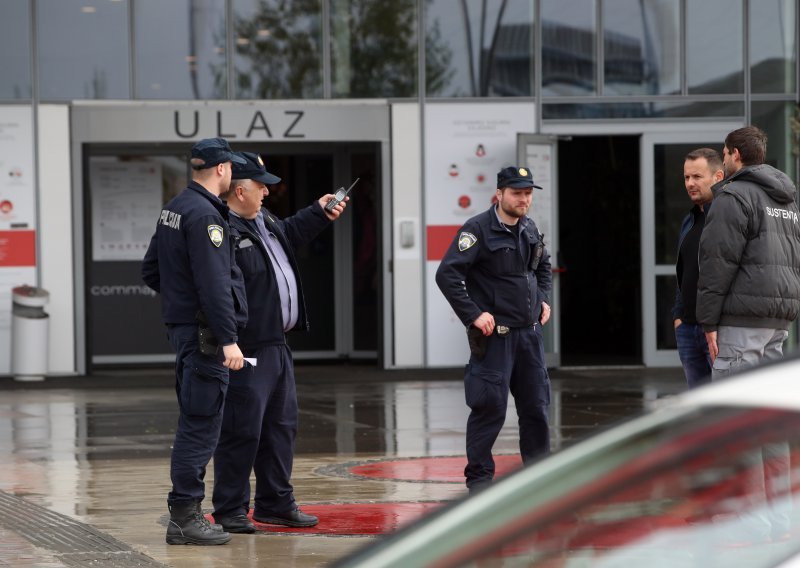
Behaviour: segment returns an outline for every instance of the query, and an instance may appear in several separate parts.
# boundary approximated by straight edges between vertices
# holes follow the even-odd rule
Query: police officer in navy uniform
[[[228,542],[231,536],[206,520],[200,505],[204,497],[206,467],[216,447],[222,421],[223,406],[229,380],[229,369],[235,371],[243,366],[243,355],[237,343],[237,328],[246,324],[247,312],[246,297],[241,272],[235,265],[233,252],[235,241],[228,224],[228,206],[218,197],[230,184],[232,163],[245,161],[233,153],[225,139],[201,139],[191,150],[192,181],[182,192],[164,206],[142,265],[142,275],[146,284],[161,295],[162,318],[167,327],[168,337],[176,353],[176,390],[180,413],[172,451],[170,473],[173,487],[168,496],[170,516],[166,537],[167,544],[215,545]]]
[[[287,219],[281,220],[262,207],[262,199],[269,194],[267,185],[279,182],[280,178],[268,173],[260,156],[251,152],[237,153],[246,163],[233,165],[233,179],[228,192],[223,195],[231,210],[231,225],[240,235],[235,254],[237,264],[243,272],[249,310],[248,325],[240,330],[239,341],[243,354],[255,364],[232,373],[225,408],[221,435],[214,457],[214,520],[228,532],[251,533],[256,529],[247,516],[250,505],[250,472],[254,471],[256,480],[253,519],[259,522],[295,527],[309,527],[317,524],[317,517],[302,512],[296,504],[290,481],[298,419],[298,412],[292,356],[286,341],[286,333],[295,330],[308,330],[309,326],[295,252],[297,248],[308,243],[341,214],[345,207],[344,201],[328,213],[323,208],[334,195],[327,194]]]
[[[465,373],[465,399],[471,410],[467,425],[466,443],[468,464],[465,469],[466,484],[471,493],[490,483],[494,477],[495,467],[491,449],[505,421],[509,389],[514,398],[519,421],[519,446],[523,461],[527,462],[550,451],[548,409],[550,401],[550,383],[545,363],[541,327],[550,318],[551,264],[541,234],[531,219],[526,216],[531,203],[534,184],[530,171],[522,167],[505,167],[497,175],[496,203],[486,211],[468,220],[461,228],[446,253],[436,273],[436,282],[457,315],[467,328],[471,354]]]

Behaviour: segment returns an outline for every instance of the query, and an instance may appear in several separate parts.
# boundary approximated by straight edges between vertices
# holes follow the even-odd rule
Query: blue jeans
[[[705,335],[701,324],[681,323],[675,330],[678,353],[681,361],[689,389],[694,388],[711,382],[712,364]]]

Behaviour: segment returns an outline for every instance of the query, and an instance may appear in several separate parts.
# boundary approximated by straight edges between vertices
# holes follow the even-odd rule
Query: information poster
[[[155,224],[162,206],[162,165],[156,162],[121,162],[112,159],[93,159],[90,164],[90,186],[92,213],[92,257],[94,261],[138,261],[143,258],[155,229]]]
[[[35,228],[35,189],[32,114],[30,107],[14,105],[0,108],[0,374],[11,374],[11,355],[12,288],[25,284],[36,285]]]
[[[32,116],[30,107],[14,106],[10,107],[0,107],[0,230],[15,229],[34,229],[35,211],[35,197],[32,122]]]
[[[534,106],[529,103],[504,103],[497,104],[451,103],[427,105],[425,109],[425,188],[424,192],[427,245],[426,283],[427,311],[426,318],[428,366],[459,366],[465,364],[469,356],[464,325],[456,316],[435,283],[435,274],[444,253],[461,225],[469,218],[487,209],[495,197],[497,173],[502,167],[516,165],[517,145],[517,132],[531,132],[534,128]]]

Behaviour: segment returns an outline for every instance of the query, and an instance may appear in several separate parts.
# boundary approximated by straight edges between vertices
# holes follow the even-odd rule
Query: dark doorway
[[[307,359],[342,358],[379,358],[380,319],[379,254],[380,231],[376,215],[379,192],[380,167],[378,145],[365,143],[360,145],[350,144],[346,150],[329,146],[310,147],[305,153],[298,152],[296,146],[280,145],[256,147],[252,150],[261,154],[269,170],[283,179],[280,183],[272,187],[263,204],[280,218],[289,217],[326,193],[333,193],[337,186],[346,186],[359,177],[344,215],[337,222],[343,229],[335,239],[333,226],[327,228],[309,244],[296,251],[310,322],[310,331],[306,333],[290,333],[287,339],[297,358]],[[337,278],[337,269],[345,273]]]
[[[635,136],[592,136],[560,141],[558,149],[559,163],[559,238],[558,265],[566,269],[559,276],[561,299],[561,362],[564,366],[587,365],[621,365],[642,364],[640,217],[640,171],[639,138]]]
[[[308,244],[295,251],[310,322],[310,330],[306,333],[288,333],[287,340],[293,351],[323,353],[336,351],[334,302],[330,301],[333,289],[334,257],[334,241],[333,226],[324,230]],[[309,205],[324,193],[323,188],[334,187],[334,159],[332,153],[304,154],[295,153],[284,155],[261,151],[262,156],[269,171],[282,178],[280,182],[270,187],[270,194],[264,201],[264,205],[279,218],[284,219]]]

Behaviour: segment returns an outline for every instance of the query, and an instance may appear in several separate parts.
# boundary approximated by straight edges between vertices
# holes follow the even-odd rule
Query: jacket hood
[[[797,192],[796,188],[790,178],[783,172],[767,164],[761,164],[754,166],[747,166],[741,169],[729,178],[720,183],[731,181],[744,181],[756,184],[771,198],[779,203],[787,203],[795,201]]]

